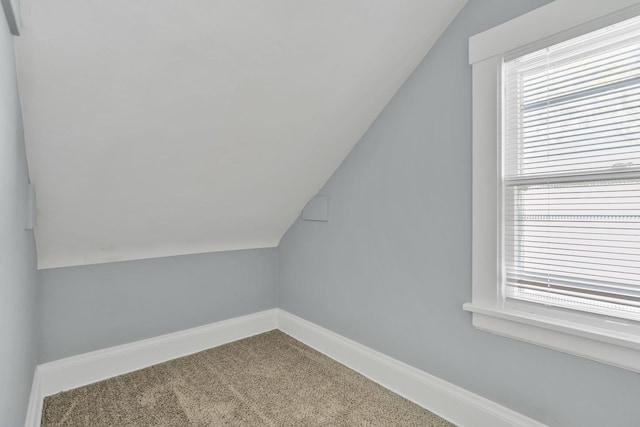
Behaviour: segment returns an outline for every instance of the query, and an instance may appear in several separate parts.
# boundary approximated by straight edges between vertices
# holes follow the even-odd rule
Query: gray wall
[[[552,426],[640,426],[640,375],[573,356],[474,330],[470,315],[460,307],[471,298],[471,75],[468,63],[468,37],[543,4],[540,0],[471,0],[320,192],[330,196],[329,223],[296,221],[280,244],[280,307],[306,319]]]
[[[40,358],[41,363],[94,350],[156,336],[277,307],[278,252],[276,248],[202,254],[43,270],[40,271],[39,306],[42,332]]]
[[[13,40],[2,12],[0,12],[0,426],[23,426],[36,360],[36,344],[35,293],[37,280],[35,246],[32,232],[24,230],[26,190],[28,178],[16,79]]]

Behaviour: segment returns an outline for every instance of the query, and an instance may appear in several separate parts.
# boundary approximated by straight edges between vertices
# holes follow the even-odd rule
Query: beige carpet
[[[281,332],[276,330],[259,335],[52,396],[45,399],[41,426],[317,426],[454,426],[430,412],[383,388],[362,376]]]

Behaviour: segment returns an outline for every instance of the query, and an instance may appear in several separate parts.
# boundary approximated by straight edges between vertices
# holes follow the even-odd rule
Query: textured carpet
[[[275,330],[117,377],[45,398],[41,426],[337,426],[454,426],[445,420],[397,395],[281,332]]]

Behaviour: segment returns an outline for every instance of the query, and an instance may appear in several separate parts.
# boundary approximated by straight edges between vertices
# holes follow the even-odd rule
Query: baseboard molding
[[[25,427],[39,427],[44,397],[66,390],[82,386],[149,366],[278,328],[285,333],[358,372],[385,387],[461,427],[544,427],[544,425],[498,404],[394,359],[280,309],[273,309],[187,330],[79,355],[39,365],[35,371]]]
[[[277,309],[271,309],[266,311],[222,321],[207,325],[139,341],[75,356],[39,365],[36,369],[31,398],[25,427],[35,427],[39,425],[44,397],[66,390],[72,389],[170,360],[275,329],[277,325]]]
[[[278,322],[278,329],[365,376],[377,383],[461,427],[545,427],[541,423],[489,400],[360,344],[280,309],[277,316]]]
[[[44,397],[41,393],[41,383],[39,369],[36,367],[33,378],[32,385],[25,422],[25,427],[39,427],[41,418]]]

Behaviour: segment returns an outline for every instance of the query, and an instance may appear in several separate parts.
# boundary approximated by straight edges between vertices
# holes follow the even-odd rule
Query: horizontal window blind
[[[531,53],[507,62],[503,65],[503,260],[504,292],[506,297],[566,308],[640,320],[640,18],[635,18],[604,29]]]

